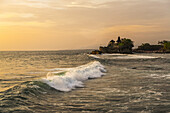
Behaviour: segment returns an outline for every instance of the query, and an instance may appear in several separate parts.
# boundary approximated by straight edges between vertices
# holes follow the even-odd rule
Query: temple
[[[165,40],[161,41],[158,42],[158,45],[151,45],[148,43],[144,43],[140,46],[138,46],[138,48],[132,50],[133,46],[134,48],[134,43],[131,39],[125,38],[120,38],[120,35],[117,40],[118,41],[111,40],[108,44],[107,46],[101,46],[100,45],[99,50],[95,50],[91,52],[91,54],[95,54],[110,53],[121,53],[125,54],[140,53],[170,53],[170,41]]]
[[[109,53],[132,53],[132,47],[134,46],[132,41],[130,39],[126,39],[126,38],[121,39],[120,36],[119,36],[117,40],[117,41],[112,40],[107,44],[109,45],[102,47],[104,46],[100,46],[99,49],[99,50],[92,51],[91,53],[94,54]]]
[[[99,47],[99,51],[101,51],[103,53],[118,53],[119,51],[119,43],[121,43],[121,40],[120,35],[115,43],[114,39],[113,41],[112,39],[108,44],[107,47],[103,47],[101,46]]]

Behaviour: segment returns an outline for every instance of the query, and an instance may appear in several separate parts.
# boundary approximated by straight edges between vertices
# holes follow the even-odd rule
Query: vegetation
[[[138,50],[151,51],[155,51],[159,50],[164,46],[160,45],[151,45],[148,43],[144,43],[140,46],[138,46]]]
[[[128,53],[128,54],[132,53],[132,49],[134,46],[133,41],[130,40],[132,39],[123,38],[122,40],[119,36],[117,40],[118,41],[111,40],[107,46],[108,47],[100,47],[99,50],[103,53]]]
[[[148,51],[152,52],[165,53],[169,53],[170,51],[170,41],[162,40],[164,41],[159,41],[158,44],[160,45],[151,45],[148,43],[143,43],[140,47],[139,45],[136,51],[139,52],[143,52],[147,51],[150,52]]]
[[[132,53],[132,49],[134,46],[133,41],[130,40],[132,39],[128,39],[124,38],[125,39],[121,39],[120,43],[118,44],[119,50],[119,52],[124,53]]]
[[[134,46],[134,42],[130,39],[125,38],[121,39],[122,38],[118,37],[117,41],[111,40],[108,44],[108,45],[103,47],[101,46],[100,45],[99,50],[92,51],[91,54],[95,54],[110,53],[123,53],[130,54],[133,52],[131,51],[138,53],[170,53],[170,41],[169,41],[164,40],[157,43],[160,45],[152,45],[148,43],[144,43],[136,49],[131,50]]]
[[[170,52],[170,41],[163,40],[163,41],[158,42],[159,45],[160,43],[163,47],[163,51],[166,52]]]

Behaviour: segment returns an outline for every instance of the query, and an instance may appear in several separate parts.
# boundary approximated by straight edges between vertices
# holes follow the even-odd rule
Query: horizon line
[[[39,51],[68,51],[81,50],[96,50],[94,49],[90,48],[92,49],[88,48],[86,49],[57,49],[59,50],[55,49],[57,50],[53,49],[49,50],[51,49],[46,49],[42,50],[44,49],[36,50],[38,49],[32,50],[0,50],[0,52],[21,52],[32,51],[36,51],[34,52]]]

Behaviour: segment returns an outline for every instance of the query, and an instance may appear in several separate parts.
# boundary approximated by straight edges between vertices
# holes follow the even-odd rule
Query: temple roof
[[[120,43],[121,41],[120,36],[119,36],[117,41],[115,42]]]
[[[113,40],[109,41],[112,42],[116,42]]]

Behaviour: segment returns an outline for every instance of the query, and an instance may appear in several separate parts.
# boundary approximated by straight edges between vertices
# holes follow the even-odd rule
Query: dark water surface
[[[0,52],[0,113],[43,113],[74,112],[72,113],[86,112],[103,113],[107,112],[114,113],[170,113],[170,54],[145,54],[123,55],[116,54],[108,55],[89,56],[86,54],[89,50],[78,50],[76,51],[49,51],[27,52]],[[103,65],[108,72],[105,72],[100,65]],[[48,72],[54,73],[56,74],[50,74],[50,77],[46,77]],[[83,81],[84,87],[80,86]],[[87,81],[85,76],[89,76]],[[100,77],[102,72],[104,76]],[[96,79],[89,79],[94,78]]]

